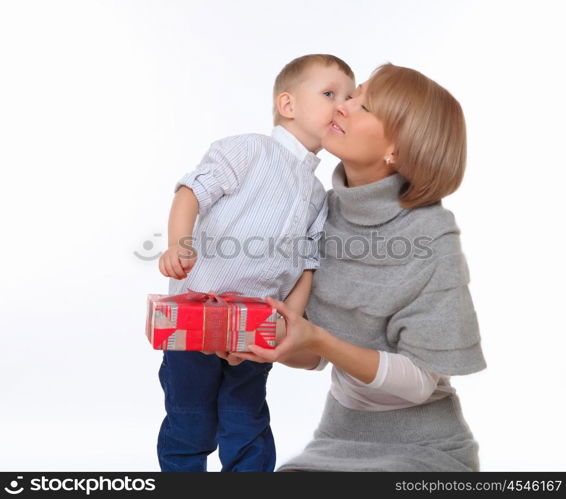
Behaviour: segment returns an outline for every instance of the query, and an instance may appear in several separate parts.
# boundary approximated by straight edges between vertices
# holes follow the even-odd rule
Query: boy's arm
[[[293,289],[284,301],[290,308],[302,317],[306,317],[304,312],[308,301],[311,290],[314,271],[320,266],[320,254],[319,243],[328,212],[328,196],[325,194],[322,205],[316,218],[309,228],[308,233],[312,251],[305,263],[305,270]],[[284,364],[290,367],[308,369],[319,369],[323,367],[325,363],[320,356],[309,351],[301,351],[285,361]],[[278,320],[283,322],[283,328],[278,323],[278,330],[284,330],[284,319]]]
[[[284,301],[290,309],[297,313],[298,315],[303,316],[311,290],[314,270],[308,269],[309,270],[304,270],[301,276],[289,294]]]
[[[200,204],[195,194],[191,188],[182,186],[177,189],[170,210],[168,225],[168,249],[162,253],[159,260],[159,270],[166,277],[173,278],[178,280],[186,278],[188,274],[196,263],[196,255],[192,239],[192,234]]]
[[[249,171],[253,158],[248,157],[248,143],[251,139],[246,135],[229,137],[213,142],[209,149],[197,167],[192,171],[184,175],[177,183],[175,187],[175,193],[182,185],[192,190],[198,201],[198,214],[205,215],[222,196],[231,194],[238,190]]]
[[[183,248],[187,249],[188,245],[192,246],[191,238],[183,244],[181,239],[185,237],[192,238],[192,234],[194,226],[199,209],[199,203],[192,189],[182,185],[177,191],[173,200],[170,212],[168,226],[168,247],[171,248],[182,244]]]

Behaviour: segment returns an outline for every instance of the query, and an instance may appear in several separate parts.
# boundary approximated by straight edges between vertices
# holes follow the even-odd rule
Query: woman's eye
[[[323,93],[325,94],[324,95],[329,97],[334,95],[334,92],[332,91],[327,91]],[[329,95],[330,94],[332,95]]]
[[[362,105],[361,104],[362,109],[366,110],[365,111],[369,112],[369,110],[366,106]]]

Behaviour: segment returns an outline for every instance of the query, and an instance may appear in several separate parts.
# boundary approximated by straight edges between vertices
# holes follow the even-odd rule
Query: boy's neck
[[[311,137],[294,124],[294,122],[290,121],[286,123],[281,123],[281,126],[294,136],[307,150],[315,154],[317,154],[322,148],[317,140]]]

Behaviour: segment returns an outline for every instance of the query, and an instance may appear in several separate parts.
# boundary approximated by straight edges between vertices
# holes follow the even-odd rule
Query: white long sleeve
[[[449,377],[427,371],[415,365],[409,358],[399,354],[380,351],[380,363],[374,380],[367,384],[333,366],[331,391],[334,397],[343,405],[350,408],[360,410],[390,410],[414,406],[440,399],[455,392],[449,383]],[[322,370],[328,361],[322,358],[315,370]]]
[[[406,400],[415,404],[421,404],[427,401],[434,391],[441,376],[437,374],[431,373],[417,366],[408,358],[403,355],[381,351],[380,354],[380,364],[374,380],[367,386],[398,397]]]

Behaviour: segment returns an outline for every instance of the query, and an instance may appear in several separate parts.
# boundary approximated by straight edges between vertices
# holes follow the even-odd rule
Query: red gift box
[[[249,351],[247,347],[252,343],[265,348],[274,348],[276,344],[276,331],[277,311],[260,298],[243,296],[239,293],[231,292],[219,294],[189,291],[179,295],[149,294],[147,299],[148,309],[147,313],[146,334],[154,349],[163,350],[232,351]]]

